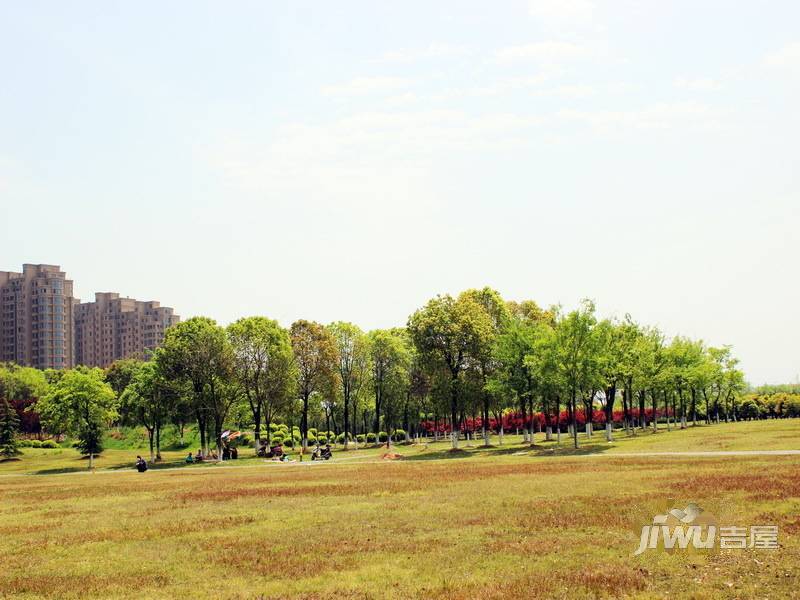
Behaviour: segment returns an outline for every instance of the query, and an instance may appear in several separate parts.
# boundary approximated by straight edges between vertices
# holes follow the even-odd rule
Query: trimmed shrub
[[[307,440],[308,444],[312,445],[318,442],[316,435],[309,432],[307,436]]]
[[[370,432],[366,434],[366,442],[369,443],[375,443],[376,439],[376,435],[372,432]]]
[[[357,442],[362,444],[365,442],[365,438],[364,434],[357,434],[356,437]]]
[[[42,448],[53,449],[59,448],[59,446],[54,440],[50,439],[44,441],[40,443],[40,447]]]
[[[328,443],[328,439],[326,435],[323,433],[324,434],[320,434],[317,438],[318,443],[322,444],[326,444]]]
[[[404,441],[405,441],[406,437],[406,433],[405,430],[401,429],[396,429],[394,434],[393,435],[393,440],[397,442]]]
[[[379,442],[384,443],[389,440],[388,439],[388,435],[386,432],[383,431],[379,432],[378,437]]]

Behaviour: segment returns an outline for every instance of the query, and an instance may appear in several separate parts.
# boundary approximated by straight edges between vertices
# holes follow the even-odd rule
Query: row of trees
[[[456,297],[440,295],[410,317],[408,329],[431,381],[447,382],[453,446],[457,448],[459,425],[472,410],[480,409],[484,442],[489,443],[490,412],[498,413],[513,403],[530,429],[524,433],[529,440],[536,420],[525,417],[539,410],[543,413],[549,440],[562,406],[567,410],[570,431],[576,448],[579,443],[577,427],[579,412],[585,417],[587,434],[592,436],[592,415],[598,405],[606,414],[606,436],[611,440],[613,415],[619,397],[622,404],[625,430],[647,429],[647,407],[655,416],[662,405],[669,428],[671,415],[677,426],[686,427],[688,418],[696,424],[700,413],[706,421],[734,418],[733,407],[736,396],[744,389],[744,378],[729,347],[707,347],[703,342],[678,336],[668,342],[658,329],[637,324],[629,316],[622,320],[598,320],[593,302],[585,300],[574,311],[562,311],[558,306],[544,311],[534,301],[506,302],[492,289],[468,290]]]
[[[613,414],[621,407],[623,428],[631,433],[653,426],[660,413],[669,427],[737,418],[736,403],[744,388],[744,378],[729,347],[707,347],[703,342],[678,336],[668,340],[657,328],[639,325],[630,318],[598,320],[593,302],[583,301],[576,310],[542,309],[534,301],[508,302],[490,287],[435,297],[409,317],[406,327],[365,332],[352,323],[338,322],[326,325],[300,319],[287,329],[264,317],[243,318],[225,328],[206,317],[196,317],[169,328],[164,343],[148,361],[122,360],[105,371],[81,368],[66,372],[24,371],[31,390],[17,395],[41,398],[34,407],[48,431],[79,435],[90,455],[99,448],[100,431],[110,423],[145,427],[153,455],[159,454],[162,427],[172,423],[181,430],[194,421],[204,449],[221,445],[226,426],[253,427],[257,447],[278,421],[298,426],[304,449],[311,430],[335,431],[346,447],[362,433],[403,430],[408,435],[420,433],[420,421],[434,421],[436,431],[449,431],[454,449],[463,433],[478,430],[487,446],[493,434],[502,435],[505,414],[517,412],[527,441],[542,422],[548,439],[562,434],[562,411],[566,412],[567,428],[577,448],[579,422],[592,436],[596,410],[603,411],[608,440],[613,436]]]

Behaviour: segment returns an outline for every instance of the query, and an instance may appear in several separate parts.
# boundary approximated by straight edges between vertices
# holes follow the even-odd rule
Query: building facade
[[[73,345],[73,309],[77,300],[73,298],[73,283],[57,265],[24,264],[22,273],[0,271],[0,360],[43,369],[50,368],[61,369],[74,366]]]
[[[126,358],[146,359],[148,354],[163,342],[165,329],[180,321],[172,308],[162,307],[159,302],[153,301],[142,302],[131,298],[120,297],[118,293],[96,293],[94,302],[76,304],[74,318],[75,364],[89,366],[106,367],[116,360]]]

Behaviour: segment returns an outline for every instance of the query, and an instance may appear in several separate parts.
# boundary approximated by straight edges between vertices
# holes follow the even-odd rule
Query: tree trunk
[[[147,427],[149,445],[150,455],[150,459],[151,463],[155,461],[154,448],[154,432],[152,428]]]
[[[309,394],[305,392],[303,394],[303,408],[301,418],[301,453],[305,454],[304,453],[307,448],[308,416],[308,408]]]
[[[571,418],[572,432],[574,444],[574,448],[577,449],[579,448],[579,444],[577,430],[576,405],[576,394],[574,389],[572,393],[570,405],[571,411]]]
[[[453,449],[458,449],[459,428],[458,425],[458,371],[451,371],[451,444]]]
[[[646,408],[646,390],[642,389],[638,391],[639,397],[639,412],[640,426],[643,431],[647,429]]]

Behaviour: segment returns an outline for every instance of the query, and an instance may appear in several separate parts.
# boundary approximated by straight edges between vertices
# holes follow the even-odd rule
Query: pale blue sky
[[[752,383],[793,381],[800,372],[798,259],[800,255],[800,116],[800,5],[796,2],[696,2],[565,0],[489,2],[192,2],[7,2],[0,5],[0,269],[19,269],[23,262],[61,263],[85,300],[96,291],[113,291],[174,306],[183,317],[204,313],[226,323],[242,315],[265,314],[288,325],[295,318],[352,320],[365,328],[403,324],[410,313],[434,294],[489,284],[507,297],[573,306],[580,297],[593,297],[603,315],[631,314],[638,320],[715,344],[732,343]]]

